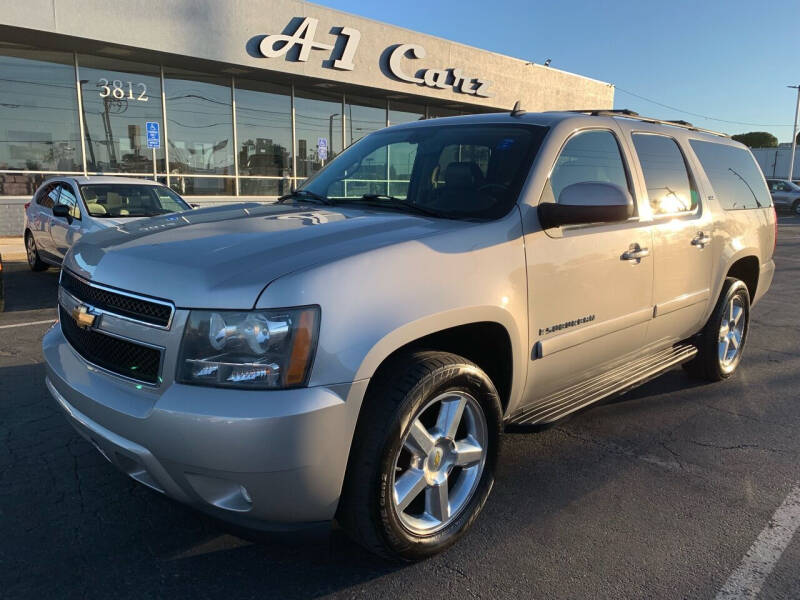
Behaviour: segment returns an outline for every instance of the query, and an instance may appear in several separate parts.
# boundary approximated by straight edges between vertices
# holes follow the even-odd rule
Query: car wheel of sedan
[[[744,282],[734,278],[726,278],[719,300],[708,322],[698,338],[698,353],[694,359],[685,365],[687,371],[691,376],[709,381],[717,381],[730,377],[740,364],[749,327],[750,295]]]
[[[795,200],[792,206],[792,212],[796,215],[800,215],[800,199],[796,199],[798,200]]]
[[[417,352],[384,367],[371,384],[355,434],[338,520],[355,540],[370,550],[388,558],[409,561],[421,559],[444,550],[467,531],[481,510],[493,486],[502,418],[498,393],[488,376],[473,363],[457,355],[440,352]]]
[[[30,269],[34,271],[42,271],[47,269],[48,265],[41,260],[36,245],[33,235],[28,231],[25,236],[25,243],[27,259]]]

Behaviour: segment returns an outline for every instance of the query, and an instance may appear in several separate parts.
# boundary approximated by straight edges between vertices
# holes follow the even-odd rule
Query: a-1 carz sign
[[[292,34],[276,34],[266,35],[259,44],[259,50],[262,56],[269,58],[285,57],[289,61],[289,52],[295,48],[299,49],[294,60],[306,63],[310,58],[312,50],[328,51],[333,70],[354,71],[356,64],[356,56],[361,37],[360,31],[350,27],[338,27],[338,33],[330,35],[344,40],[341,50],[337,49],[337,38],[331,44],[315,40],[318,18],[304,17]],[[491,81],[466,74],[462,68],[454,67],[424,69],[419,75],[412,73],[407,66],[408,61],[426,58],[426,51],[421,44],[404,43],[395,45],[388,56],[388,69],[391,75],[398,80],[435,89],[451,89],[455,92],[482,97],[492,97]]]

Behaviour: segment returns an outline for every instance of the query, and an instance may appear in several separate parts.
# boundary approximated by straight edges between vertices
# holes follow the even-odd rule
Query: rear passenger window
[[[52,183],[47,185],[40,193],[36,200],[38,204],[46,208],[52,209],[55,204],[58,203],[59,185],[56,183]]]
[[[689,140],[691,145],[710,181],[717,199],[726,210],[743,209],[751,209],[771,206],[771,198],[761,171],[751,153],[744,148],[699,140]]]
[[[651,209],[654,215],[660,215],[692,212],[698,207],[698,195],[692,184],[683,155],[676,141],[672,138],[660,135],[646,134],[633,134],[632,138],[642,169]]]
[[[552,171],[550,181],[554,198],[557,203],[562,190],[570,185],[585,182],[599,182],[616,184],[625,190],[629,190],[625,168],[616,138],[609,130],[593,130],[580,133],[571,138],[564,147]]]

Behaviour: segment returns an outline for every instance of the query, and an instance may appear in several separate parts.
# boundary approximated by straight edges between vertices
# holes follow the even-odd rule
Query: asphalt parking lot
[[[613,402],[587,410],[545,431],[507,433],[495,490],[474,529],[453,549],[424,563],[402,566],[386,564],[357,548],[336,530],[328,537],[243,539],[222,525],[141,486],[120,473],[70,428],[47,393],[39,343],[48,323],[10,326],[53,319],[58,272],[30,273],[23,261],[6,263],[6,312],[0,315],[0,598],[317,598],[321,597],[642,598],[706,598],[738,596],[760,584],[762,598],[800,598],[800,533],[792,538],[800,513],[800,345],[800,218],[785,216],[780,219],[776,277],[770,292],[754,310],[744,363],[733,379],[713,385],[697,385],[677,369]]]

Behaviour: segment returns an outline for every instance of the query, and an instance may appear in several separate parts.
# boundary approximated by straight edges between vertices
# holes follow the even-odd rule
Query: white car
[[[38,189],[30,202],[25,205],[24,238],[28,262],[31,269],[35,271],[45,270],[49,266],[60,266],[65,254],[72,245],[85,234],[117,225],[135,219],[188,210],[193,208],[170,188],[152,181],[129,178],[102,176],[79,177],[58,177],[46,180]]]
[[[775,207],[783,207],[790,208],[794,214],[800,214],[800,185],[789,180],[777,179],[767,179],[767,183],[769,187]]]

